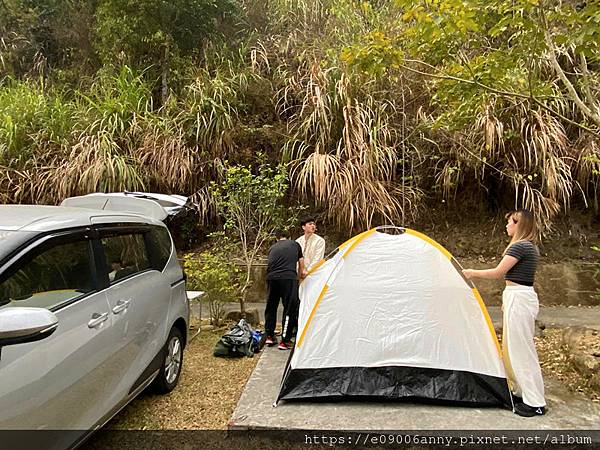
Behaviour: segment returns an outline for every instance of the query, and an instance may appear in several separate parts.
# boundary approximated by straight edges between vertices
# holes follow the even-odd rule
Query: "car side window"
[[[155,267],[154,268],[160,271],[164,269],[171,255],[172,247],[171,239],[167,229],[159,226],[153,226],[148,234],[148,238],[150,249],[154,255],[153,262]]]
[[[93,291],[93,284],[90,246],[87,240],[82,239],[74,242],[55,242],[50,241],[39,246],[31,251],[0,277],[0,305],[6,304],[22,307],[38,307],[50,309]]]
[[[104,249],[104,253],[106,257],[106,266],[108,269],[108,279],[112,283],[150,268],[149,258],[147,253],[143,234],[137,233],[135,234],[126,234],[107,236],[101,238],[101,242]]]

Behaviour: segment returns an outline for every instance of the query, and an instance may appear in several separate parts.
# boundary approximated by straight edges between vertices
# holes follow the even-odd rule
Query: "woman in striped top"
[[[533,214],[524,208],[506,214],[507,221],[506,230],[511,240],[504,252],[503,257],[496,268],[482,270],[466,269],[462,271],[466,278],[506,279],[506,285],[502,299],[503,321],[503,333],[502,344],[505,365],[514,400],[513,410],[516,414],[527,417],[545,414],[544,386],[538,358],[534,343],[535,323],[539,309],[538,297],[533,287],[535,273],[539,259],[539,251],[536,245],[537,231]]]

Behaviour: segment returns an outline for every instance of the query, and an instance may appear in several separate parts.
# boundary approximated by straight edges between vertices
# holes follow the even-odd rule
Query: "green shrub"
[[[68,143],[73,126],[73,106],[57,92],[48,89],[42,82],[30,81],[19,81],[8,79],[0,83],[0,164],[21,168],[36,152],[42,155],[59,152],[62,147]]]
[[[241,313],[245,316],[245,301],[248,290],[251,286],[251,271],[253,265],[268,242],[274,238],[277,229],[289,229],[289,225],[295,222],[292,211],[283,204],[289,185],[286,165],[281,164],[274,168],[264,164],[259,167],[258,173],[254,173],[249,166],[233,165],[223,167],[223,181],[219,183],[212,182],[210,188],[218,213],[224,220],[224,232],[231,237],[233,244],[241,254],[245,267],[245,277],[241,284],[240,309]]]
[[[218,326],[222,324],[225,314],[225,302],[236,301],[240,290],[240,280],[241,272],[231,261],[225,252],[221,249],[216,251],[205,251],[199,254],[189,253],[184,256],[184,266],[187,276],[187,285],[189,289],[205,291],[202,301],[208,304],[211,324]]]

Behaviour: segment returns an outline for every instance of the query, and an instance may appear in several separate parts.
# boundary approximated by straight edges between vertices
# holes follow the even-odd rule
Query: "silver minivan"
[[[63,203],[70,206],[0,206],[0,430],[83,430],[68,435],[71,442],[55,443],[62,447],[76,446],[92,431],[102,426],[140,392],[150,385],[158,393],[169,393],[177,384],[181,371],[189,321],[189,305],[186,295],[184,274],[178,262],[169,231],[159,219],[162,215],[156,203],[142,199],[126,199],[134,202],[89,201],[81,197]]]

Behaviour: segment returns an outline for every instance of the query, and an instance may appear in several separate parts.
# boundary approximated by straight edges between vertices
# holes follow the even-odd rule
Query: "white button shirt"
[[[313,234],[307,241],[304,234],[295,241],[301,246],[306,270],[308,271],[320,261],[323,259],[325,250],[325,240],[316,234]]]

